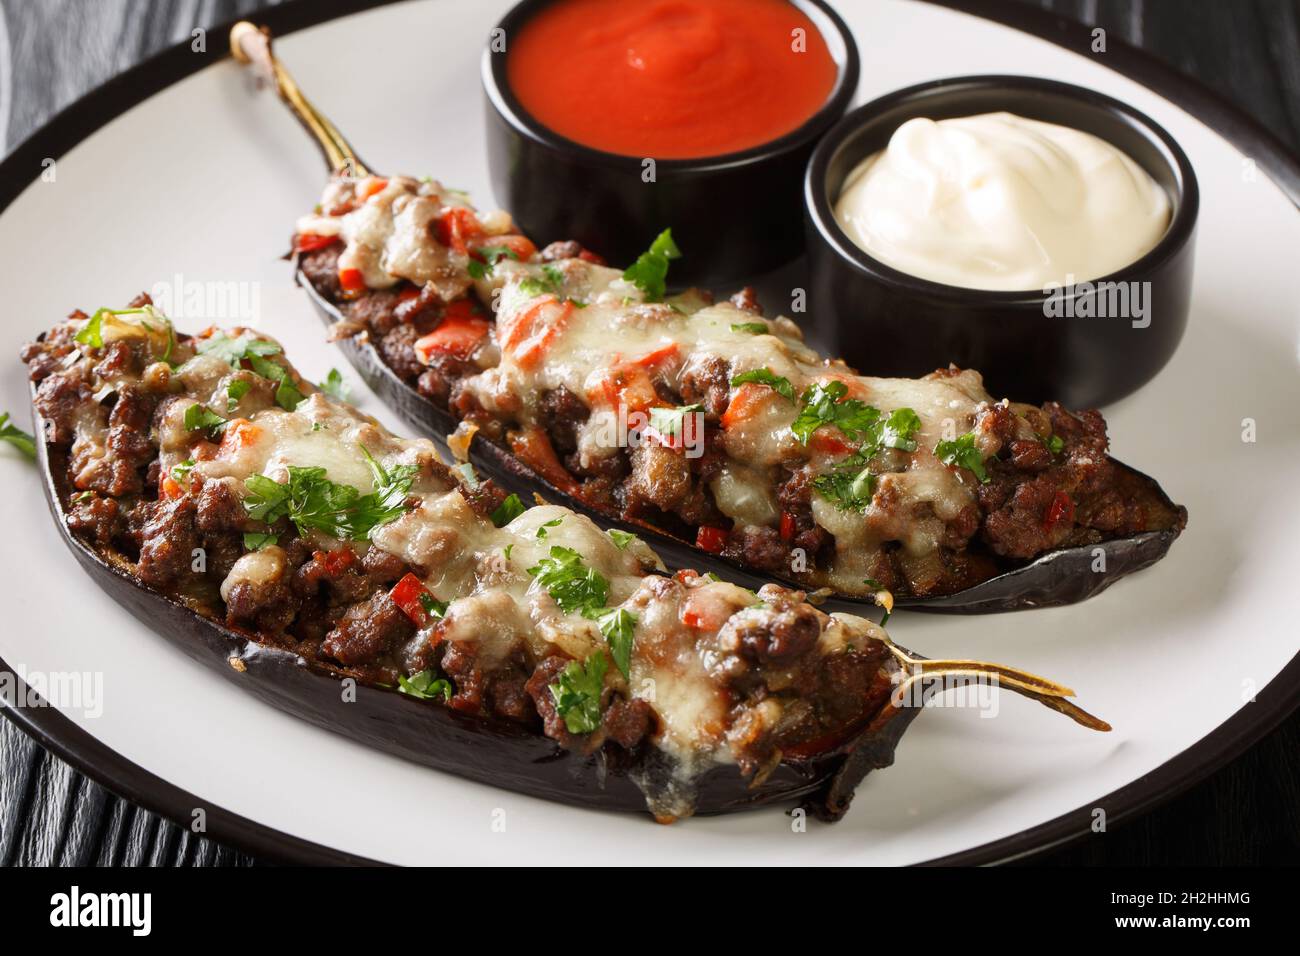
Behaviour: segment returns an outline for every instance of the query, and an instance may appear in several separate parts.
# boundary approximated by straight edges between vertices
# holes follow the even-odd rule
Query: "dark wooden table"
[[[267,5],[263,0],[0,0],[0,125],[0,140],[6,153],[54,113],[87,90],[166,45],[188,38],[193,27],[214,25]],[[1300,0],[1018,0],[1103,27],[1203,82],[1267,126],[1294,151],[1300,151]],[[1038,860],[1051,864],[1300,863],[1300,714],[1296,714],[1260,743],[1207,780],[1145,816]],[[0,720],[0,864],[251,865],[262,861],[194,835],[111,794],[48,753],[8,722]]]

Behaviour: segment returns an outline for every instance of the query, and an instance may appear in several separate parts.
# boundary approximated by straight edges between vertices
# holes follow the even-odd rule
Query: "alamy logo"
[[[895,686],[890,699],[892,705],[897,708],[956,708],[977,710],[982,718],[992,718],[998,716],[1000,709],[999,689],[1000,685],[996,675],[970,674],[925,675],[921,668],[905,668],[893,676]]]
[[[1151,324],[1151,282],[1074,282],[1074,274],[1067,274],[1063,285],[1049,283],[1044,288],[1043,315],[1048,318],[1129,318],[1133,328],[1146,328]]]
[[[260,318],[260,283],[245,281],[201,281],[188,279],[182,274],[177,273],[168,281],[159,281],[150,288],[149,293],[156,308],[174,321],[189,319],[194,320],[233,322],[256,325]]]
[[[17,708],[30,708],[52,706],[62,710],[80,710],[86,718],[99,718],[103,711],[103,672],[55,672],[29,671],[20,663],[10,670],[0,671],[0,701]]]
[[[131,927],[134,936],[148,936],[151,931],[151,893],[82,893],[77,885],[73,885],[69,893],[56,893],[51,898],[50,924],[55,927]]]

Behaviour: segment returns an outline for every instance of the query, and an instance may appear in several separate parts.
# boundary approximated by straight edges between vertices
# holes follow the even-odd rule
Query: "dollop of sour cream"
[[[850,238],[871,256],[907,274],[954,286],[987,290],[1029,290],[1098,278],[1131,264],[1155,246],[1169,226],[1170,202],[1164,190],[1130,157],[1102,139],[1081,131],[1004,112],[943,120],[911,119],[897,128],[886,149],[864,160],[847,178],[835,207],[836,218]]]

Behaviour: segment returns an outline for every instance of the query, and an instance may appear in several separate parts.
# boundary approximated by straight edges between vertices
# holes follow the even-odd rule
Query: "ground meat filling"
[[[394,650],[415,634],[415,626],[402,610],[381,591],[364,600],[350,606],[334,629],[329,632],[321,647],[324,654],[346,666],[388,663]]]
[[[979,487],[979,502],[984,515],[983,524],[972,528],[996,555],[1025,560],[1050,549],[1086,545],[1156,527],[1182,527],[1186,516],[1151,497],[1138,478],[1109,459],[1105,422],[1095,409],[1073,414],[1054,402],[1042,408],[1051,433],[1063,439],[1062,453],[1055,459],[1041,442],[1011,442],[1008,457],[989,461],[990,482]],[[995,419],[1009,417],[1011,413],[997,405],[982,414]]]
[[[915,562],[903,561],[898,542],[884,542],[875,558],[873,580],[903,595],[953,592],[991,576],[1008,563],[1026,561],[1056,548],[1092,543],[1146,529],[1181,528],[1186,515],[1165,506],[1150,489],[1107,458],[1104,420],[1093,410],[1075,415],[1054,404],[1020,411],[1039,434],[1059,436],[1065,446],[1058,457],[1042,442],[1017,436],[1016,412],[1000,403],[981,407],[974,423],[1002,440],[1001,452],[987,463],[992,480],[976,490],[977,502],[944,521],[938,549],[920,572]],[[702,405],[706,418],[706,446],[711,437],[715,451],[694,459],[660,446],[633,444],[605,457],[581,453],[578,446],[579,431],[591,413],[585,401],[562,386],[537,396],[536,418],[578,496],[589,505],[690,538],[705,525],[723,532],[722,556],[759,571],[788,576],[798,558],[813,573],[831,566],[836,550],[833,536],[814,522],[811,504],[813,474],[801,462],[774,468],[774,490],[782,508],[779,527],[736,526],[718,511],[708,483],[723,460],[719,422],[731,401],[730,364],[722,356],[689,356],[674,389],[657,376],[653,383],[660,401],[670,405]],[[356,329],[368,328],[381,358],[395,373],[425,397],[480,428],[480,438],[505,444],[512,424],[483,409],[462,383],[482,370],[475,362],[444,353],[432,354],[426,364],[415,354],[415,339],[436,324],[437,302],[408,314],[418,294],[407,284],[346,300],[337,289],[338,244],[300,256],[301,271],[322,295],[336,303]],[[575,242],[555,242],[538,252],[537,260],[546,264],[574,258],[597,259]],[[731,304],[758,317],[764,314],[753,289],[746,287],[730,297]]]
[[[395,584],[414,569],[399,557],[375,546],[322,550],[299,536],[286,518],[270,526],[250,519],[233,479],[194,479],[165,498],[159,495],[159,433],[177,419],[177,403],[193,403],[191,398],[170,394],[166,375],[103,394],[94,377],[140,375],[143,357],[127,342],[112,342],[97,352],[94,364],[72,361],[74,351],[85,348],[72,341],[68,326],[61,326],[40,342],[24,348],[23,355],[36,388],[34,402],[46,425],[51,467],[64,484],[63,501],[69,529],[82,539],[133,563],[139,580],[158,591],[210,606],[215,616],[261,642],[284,647],[336,671],[390,686],[413,669],[437,668],[456,688],[450,706],[466,712],[550,727],[560,743],[576,742],[553,721],[553,699],[545,687],[553,664],[533,662],[522,645],[486,661],[475,645],[419,639],[415,623],[388,595]],[[644,701],[610,699],[596,746],[606,741],[630,751],[658,726],[652,707]],[[507,495],[489,480],[461,490],[472,511],[487,520]],[[245,532],[274,531],[279,542],[252,552],[243,545]],[[556,395],[556,416],[578,416],[579,404]],[[87,421],[105,438],[99,446],[78,431]],[[585,738],[577,745],[590,750],[594,741]],[[450,484],[450,474],[443,466],[441,476]]]
[[[553,655],[540,662],[523,688],[542,720],[544,732],[567,749],[588,752],[596,750],[606,741],[612,741],[627,751],[633,751],[658,729],[658,718],[649,702],[637,698],[631,699],[610,695],[605,702],[600,729],[589,734],[577,735],[570,733],[558,711],[550,687],[572,661],[563,655]]]

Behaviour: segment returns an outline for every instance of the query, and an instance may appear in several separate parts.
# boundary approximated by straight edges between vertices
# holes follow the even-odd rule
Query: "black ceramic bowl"
[[[576,143],[548,129],[528,114],[510,89],[507,74],[509,39],[530,17],[556,0],[523,0],[497,24],[507,42],[504,52],[484,51],[482,77],[487,96],[488,159],[494,193],[524,233],[539,244],[572,238],[616,265],[630,264],[668,226],[685,256],[672,266],[673,285],[727,283],[768,271],[798,256],[803,250],[801,178],[815,143],[845,112],[858,84],[859,58],[851,33],[836,13],[822,0],[791,0],[818,28],[839,68],[836,82],[823,106],[797,130],[754,149],[712,157],[656,160],[656,182],[642,182],[642,158],[608,153]]]
[[[805,179],[805,206],[810,268],[809,332],[819,344],[866,373],[877,376],[915,376],[952,364],[981,371],[992,394],[1035,403],[1054,398],[1076,408],[1100,405],[1128,395],[1150,380],[1171,358],[1185,331],[1189,309],[1199,191],[1191,163],[1171,136],[1148,117],[1120,101],[1086,89],[1046,79],[997,75],[942,79],[903,89],[857,108],[832,129],[815,149]],[[1171,221],[1155,248],[1123,269],[1060,294],[1052,304],[1043,289],[1011,292],[964,289],[912,276],[885,265],[859,248],[836,223],[833,208],[845,180],[862,159],[885,148],[895,129],[912,117],[945,118],[1004,111],[1085,131],[1113,144],[1146,170],[1171,198]],[[1145,316],[1130,306],[1124,315],[1102,318],[1094,314],[1124,304],[1117,287],[1101,283],[1134,283],[1147,294]]]

